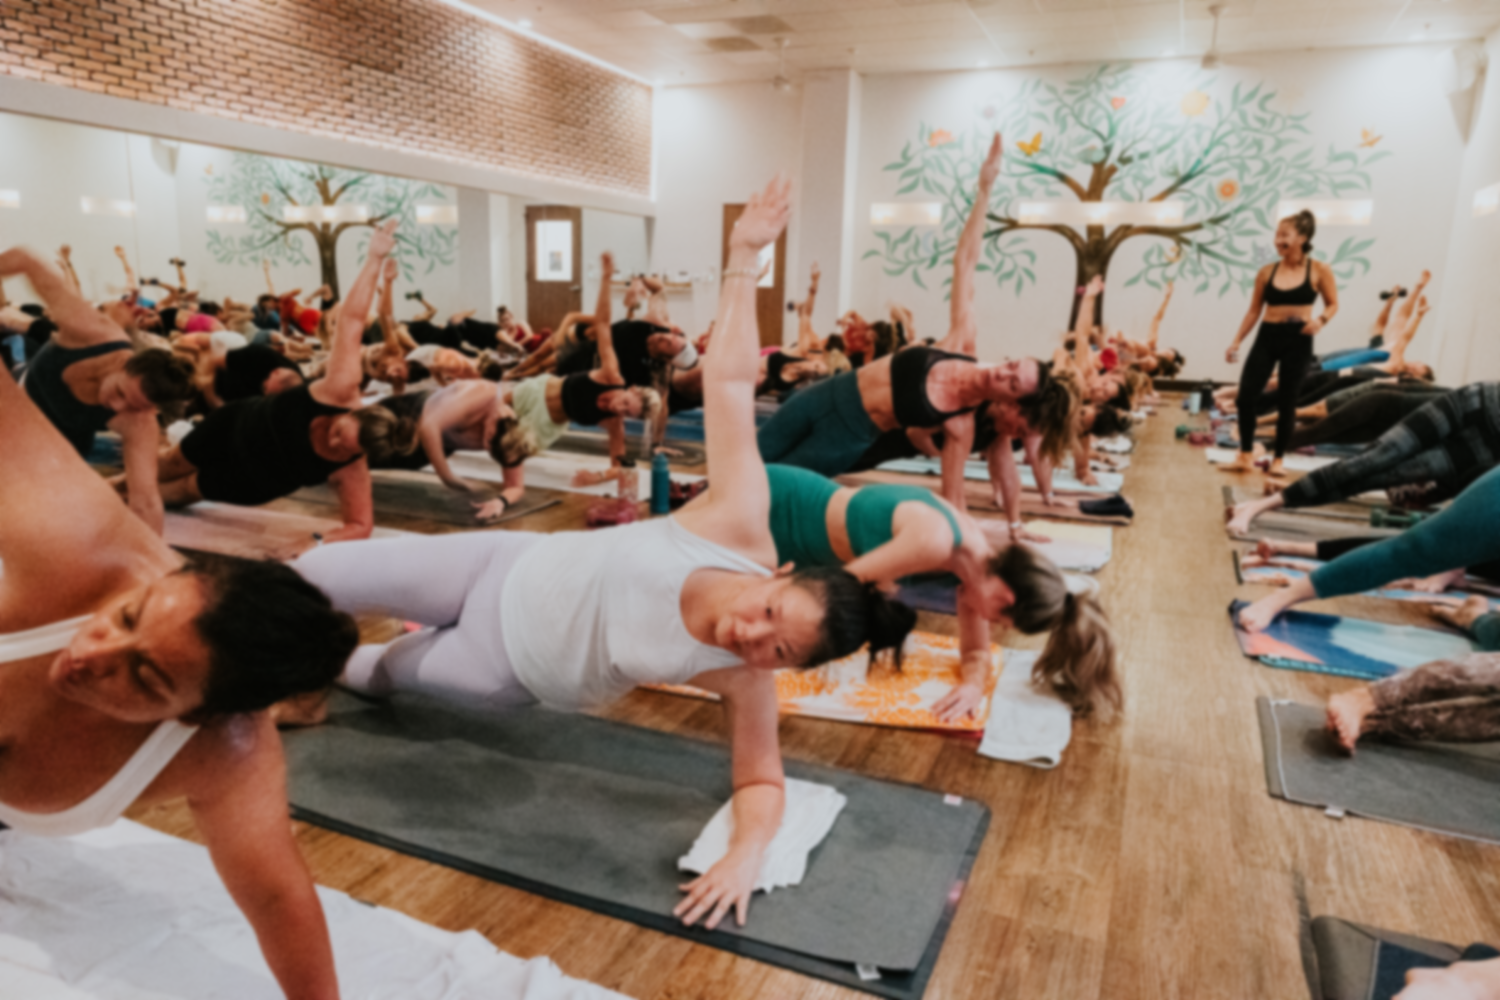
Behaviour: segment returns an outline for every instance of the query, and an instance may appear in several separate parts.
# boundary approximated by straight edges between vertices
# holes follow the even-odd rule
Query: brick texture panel
[[[651,88],[432,0],[0,0],[0,73],[78,89],[370,146],[648,197],[651,166]]]

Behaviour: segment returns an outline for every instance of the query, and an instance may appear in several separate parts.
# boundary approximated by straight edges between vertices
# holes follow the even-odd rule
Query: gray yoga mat
[[[462,494],[445,486],[433,475],[421,473],[372,473],[372,494],[375,513],[432,520],[451,525],[476,529],[497,525],[561,503],[559,494],[554,491],[529,487],[520,502],[510,506],[501,518],[481,523],[475,520],[473,502],[488,498],[481,494]],[[338,496],[330,485],[300,488],[291,498],[304,502],[338,506]]]
[[[1460,960],[1463,951],[1453,945],[1386,930],[1327,916],[1321,916],[1311,920],[1311,938],[1319,988],[1312,1000],[1370,1000],[1374,997],[1388,998],[1392,995],[1389,989],[1382,989],[1381,972],[1394,960],[1402,967],[1397,972],[1416,967],[1444,967]]]
[[[594,456],[608,457],[608,435],[600,431],[569,430],[549,447],[553,449]],[[706,446],[701,442],[668,438],[662,444],[673,453],[670,460],[677,465],[690,466],[706,463]],[[649,471],[650,456],[643,454],[640,447],[640,436],[636,435],[626,438],[627,454],[639,463],[644,463]]]
[[[1457,744],[1362,740],[1353,756],[1343,753],[1326,729],[1324,709],[1261,696],[1257,702],[1268,790],[1272,796],[1293,802],[1480,841],[1500,843],[1500,744]]]
[[[787,761],[788,775],[837,787],[849,800],[828,837],[813,853],[802,885],[755,896],[745,929],[727,921],[714,932],[684,928],[670,913],[682,897],[676,886],[691,877],[675,866],[732,790],[727,750],[721,746],[583,716],[533,708],[498,714],[478,714],[410,695],[374,703],[339,692],[330,706],[329,724],[285,734],[292,804],[298,818],[487,878],[880,995],[901,998],[920,997],[988,822],[988,809],[978,803],[842,771]],[[881,969],[878,981],[863,981],[855,964]]]
[[[1261,515],[1255,519],[1247,533],[1236,537],[1242,540],[1256,541],[1263,539],[1304,542],[1359,537],[1390,537],[1400,533],[1400,529],[1371,527],[1367,520],[1363,522],[1331,517],[1325,517],[1295,510],[1276,510]],[[1240,498],[1231,486],[1223,486],[1223,495],[1225,507],[1233,506]]]

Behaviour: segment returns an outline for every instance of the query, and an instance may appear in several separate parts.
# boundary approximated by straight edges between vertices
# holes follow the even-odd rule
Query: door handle
[[[581,291],[581,285],[571,285],[569,290],[573,292],[577,292]]]

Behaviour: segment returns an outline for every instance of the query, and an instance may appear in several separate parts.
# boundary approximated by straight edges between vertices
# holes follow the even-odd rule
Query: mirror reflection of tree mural
[[[1157,289],[1170,280],[1199,293],[1250,288],[1258,268],[1271,259],[1278,201],[1290,198],[1348,198],[1370,193],[1370,166],[1390,153],[1375,148],[1381,138],[1366,131],[1347,148],[1320,148],[1311,141],[1307,114],[1288,114],[1273,106],[1275,91],[1237,84],[1226,95],[1210,75],[1196,72],[1172,78],[1123,65],[1104,65],[1059,87],[1040,79],[1027,80],[1016,93],[982,105],[967,128],[918,127],[918,135],[885,170],[898,175],[896,196],[924,193],[944,202],[944,222],[935,230],[876,230],[881,245],[864,256],[880,259],[888,276],[908,275],[925,289],[924,274],[949,270],[957,238],[968,210],[985,147],[997,129],[1007,138],[1002,173],[994,190],[982,270],[1017,293],[1034,281],[1037,252],[1026,231],[1045,231],[1064,239],[1074,252],[1079,287],[1095,275],[1107,276],[1115,252],[1130,238],[1155,237],[1127,286],[1143,282]],[[1061,197],[1079,201],[1183,202],[1183,223],[1175,225],[1125,223],[1083,226],[1019,220],[1019,202]],[[1348,237],[1332,253],[1314,252],[1344,281],[1369,270],[1372,239]]]
[[[356,249],[362,255],[371,228],[393,217],[401,220],[397,233],[403,277],[408,280],[456,260],[457,226],[418,224],[417,205],[450,204],[451,197],[441,185],[243,153],[233,153],[229,169],[221,175],[207,167],[208,200],[211,205],[240,206],[246,214],[244,223],[207,232],[208,250],[219,264],[259,265],[262,259],[295,265],[318,263],[321,282],[329,287],[336,299],[340,294],[337,258],[338,241],[352,229],[361,236]]]

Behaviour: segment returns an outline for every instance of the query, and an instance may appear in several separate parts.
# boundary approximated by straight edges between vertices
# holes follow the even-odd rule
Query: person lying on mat
[[[329,482],[337,493],[344,524],[322,540],[333,541],[367,537],[373,529],[373,505],[367,454],[378,460],[392,453],[408,453],[416,447],[416,421],[399,419],[384,406],[361,407],[360,339],[381,265],[394,246],[394,220],[372,233],[367,261],[349,291],[323,378],[268,396],[245,399],[214,410],[178,444],[163,454],[157,471],[166,503],[183,506],[205,499],[249,506],[267,503],[302,488]]]
[[[1434,483],[1437,496],[1454,496],[1500,463],[1500,381],[1470,384],[1431,401],[1400,421],[1361,453],[1315,470],[1282,490],[1263,498],[1241,502],[1227,510],[1228,530],[1233,535],[1245,535],[1256,517],[1268,511],[1337,503],[1366,491]]]
[[[129,308],[98,310],[86,301],[63,274],[24,247],[0,252],[0,276],[23,275],[44,303],[53,326],[50,340],[30,359],[22,381],[27,395],[82,457],[89,455],[96,433],[107,428],[121,435],[125,478],[131,485],[130,509],[158,534],[164,526],[163,499],[157,487],[158,411],[174,412],[195,396],[192,365],[161,349],[134,350],[130,336],[116,317],[129,321]]]
[[[1053,633],[1032,671],[1035,683],[1054,692],[1078,714],[1109,714],[1121,706],[1122,692],[1116,674],[1114,643],[1107,617],[1093,596],[1071,594],[1062,574],[1049,560],[1023,545],[1012,544],[1004,526],[991,522],[998,531],[989,531],[925,487],[880,484],[848,488],[804,469],[773,464],[767,466],[771,497],[770,526],[779,564],[798,568],[840,566],[864,582],[894,588],[901,579],[919,574],[948,572],[957,577],[956,607],[960,624],[961,682],[932,709],[945,722],[972,715],[982,700],[990,668],[990,626],[1011,624],[1024,634]],[[712,502],[713,488],[689,504],[688,509]],[[892,649],[899,670],[901,650]]]
[[[765,850],[779,827],[784,807],[784,778],[777,742],[778,706],[772,668],[788,665],[813,666],[851,653],[868,642],[876,652],[902,644],[916,615],[841,569],[780,570],[769,522],[771,502],[767,476],[755,445],[754,398],[759,355],[755,287],[758,253],[785,229],[790,184],[778,177],[752,198],[730,234],[713,348],[706,359],[705,447],[715,500],[691,511],[598,531],[543,534],[501,531],[377,540],[317,548],[293,567],[329,592],[339,608],[392,614],[429,626],[386,645],[360,647],[345,669],[345,683],[365,691],[415,690],[497,710],[538,701],[554,709],[577,710],[617,700],[639,683],[689,683],[721,695],[728,718],[732,761],[734,832],[729,854],[706,874],[683,887],[687,894],[674,912],[686,923],[715,928],[732,907],[742,924]]]
[[[1251,632],[1263,631],[1283,611],[1307,601],[1359,593],[1388,586],[1394,581],[1428,577],[1472,567],[1491,574],[1500,558],[1500,531],[1495,531],[1494,516],[1500,508],[1500,467],[1484,474],[1467,487],[1444,510],[1395,536],[1359,545],[1305,576],[1241,609],[1239,625]],[[1315,553],[1321,557],[1336,550],[1320,543]]]
[[[0,824],[38,836],[69,836],[110,825],[130,807],[185,798],[221,878],[258,937],[267,963],[287,997],[336,999],[338,992],[329,938],[315,889],[291,834],[281,745],[266,708],[275,702],[329,684],[358,642],[357,626],[293,571],[278,564],[234,560],[189,564],[128,510],[9,377],[0,372],[0,437],[7,443],[0,476],[0,665]]]
[[[763,460],[805,468],[830,477],[849,471],[882,434],[898,427],[946,432],[942,457],[943,495],[956,504],[963,503],[964,467],[974,438],[974,411],[987,403],[1031,395],[1046,397],[1069,392],[1051,377],[1046,366],[1030,358],[994,365],[975,362],[974,270],[979,260],[990,190],[1000,170],[1002,141],[997,133],[980,171],[978,190],[955,253],[950,334],[936,347],[912,347],[870,362],[859,369],[818,382],[790,396],[759,431],[758,440]],[[1073,415],[1063,407],[1045,406],[1038,411],[1066,416],[1059,426],[1071,433]]]
[[[812,319],[820,276],[818,265],[813,263],[807,299],[797,304],[799,330],[798,343],[794,349],[780,348],[761,357],[761,378],[757,394],[785,394],[800,385],[828,375],[829,370],[825,360],[823,346],[814,329]]]
[[[1364,684],[1330,697],[1327,712],[1327,727],[1343,749],[1353,754],[1358,740],[1368,736],[1383,736],[1402,740],[1460,743],[1500,741],[1500,652],[1477,652],[1457,659],[1431,661],[1370,684]]]

